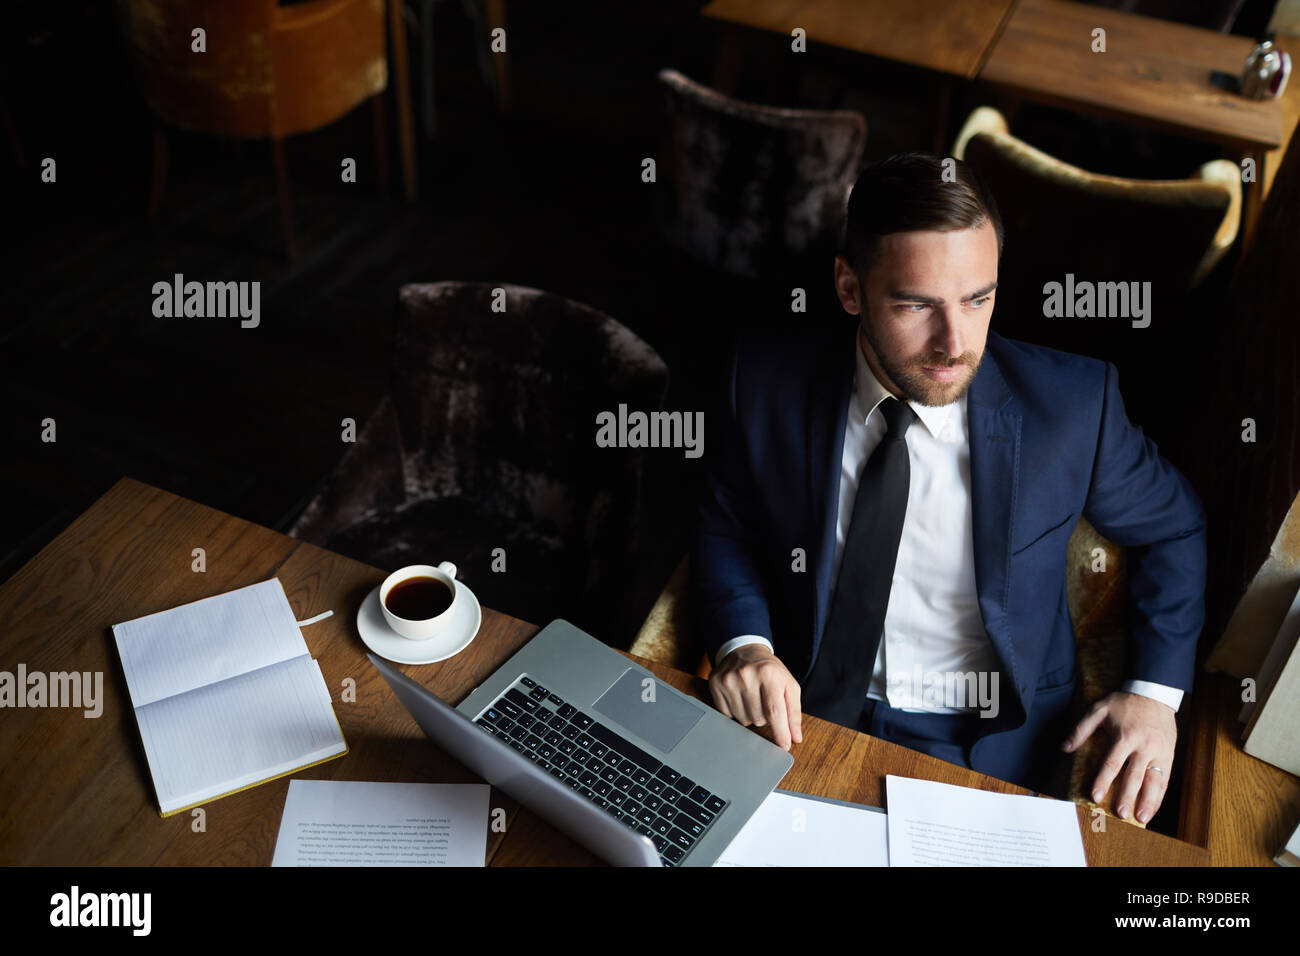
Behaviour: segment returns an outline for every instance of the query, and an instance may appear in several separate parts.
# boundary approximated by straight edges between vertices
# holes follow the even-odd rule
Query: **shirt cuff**
[[[756,635],[742,635],[726,641],[719,649],[715,656],[714,666],[718,666],[726,656],[739,647],[751,644],[762,644],[773,650],[772,644],[767,638]]]
[[[1121,689],[1125,692],[1145,696],[1165,704],[1177,712],[1181,702],[1184,692],[1179,689],[1152,682],[1140,680],[1127,680],[1123,684]]]

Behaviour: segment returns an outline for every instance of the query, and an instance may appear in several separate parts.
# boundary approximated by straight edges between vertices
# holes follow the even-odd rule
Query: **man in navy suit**
[[[715,665],[709,681],[716,707],[747,726],[765,727],[783,749],[800,741],[803,710],[1001,778],[1044,790],[1053,764],[1099,729],[1109,734],[1111,749],[1092,787],[1098,803],[1118,778],[1117,812],[1147,822],[1163,800],[1176,743],[1175,713],[1192,682],[1196,644],[1203,624],[1206,547],[1204,512],[1196,493],[1125,414],[1114,364],[1004,338],[990,329],[1003,234],[996,204],[975,172],[961,162],[915,153],[897,155],[864,171],[850,196],[842,252],[835,259],[835,288],[844,310],[859,319],[842,327],[738,345],[727,372],[725,408],[709,460],[692,567],[697,616]],[[1066,594],[1066,545],[1081,515],[1108,539],[1128,549],[1129,630],[1123,688],[1099,700],[1071,731],[1075,647]]]

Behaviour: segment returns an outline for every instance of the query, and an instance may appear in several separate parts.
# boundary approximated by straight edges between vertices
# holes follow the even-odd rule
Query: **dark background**
[[[601,2],[510,3],[507,26],[514,109],[501,115],[475,61],[472,28],[455,2],[436,6],[438,135],[427,141],[418,129],[419,200],[401,201],[392,66],[386,103],[393,198],[380,199],[373,178],[371,116],[364,106],[324,129],[289,139],[287,153],[301,257],[292,264],[284,256],[269,148],[265,142],[232,143],[171,129],[171,165],[160,220],[152,226],[145,213],[151,172],[151,119],[135,87],[111,5],[87,1],[15,6],[2,50],[4,97],[23,155],[6,150],[3,200],[10,239],[0,340],[4,392],[0,462],[0,580],[6,579],[124,474],[280,531],[289,526],[342,454],[340,419],[364,420],[386,390],[395,296],[401,284],[463,278],[535,286],[595,306],[624,323],[660,352],[672,372],[668,409],[703,408],[720,348],[736,330],[789,320],[789,290],[709,274],[688,264],[662,242],[654,219],[654,188],[640,180],[640,160],[657,152],[661,126],[656,71],[669,65],[707,84],[711,79],[717,28],[698,14],[701,0],[676,0],[647,7]],[[868,120],[867,160],[929,145],[933,86],[920,71],[813,44],[806,55],[790,56],[787,38],[748,33],[737,97],[775,105],[858,108]],[[1187,175],[1214,153],[1203,145],[1111,128],[1101,149],[1093,124],[1050,110],[1025,107],[1015,132],[1069,162],[1100,172],[1166,178]],[[197,279],[261,280],[261,327],[244,331],[235,320],[153,318],[151,286],[177,272]],[[664,579],[685,543],[697,465],[671,451],[651,489],[678,518],[663,528]],[[972,107],[992,100],[979,87],[959,86],[952,105],[948,143]],[[1239,21],[1238,32],[1257,32],[1273,4],[1253,3]],[[827,261],[823,286],[809,290],[821,321],[834,305]],[[356,156],[363,174],[358,185],[338,181],[340,156]],[[40,160],[57,159],[58,185],[40,184]],[[1196,429],[1196,420],[1183,415],[1184,434],[1158,434],[1172,449]],[[40,442],[40,420],[57,420],[58,442]],[[1224,305],[1213,288],[1194,306],[1212,313]],[[1175,460],[1193,479],[1206,462]],[[412,76],[423,69],[412,34]],[[632,634],[601,635],[625,646]]]

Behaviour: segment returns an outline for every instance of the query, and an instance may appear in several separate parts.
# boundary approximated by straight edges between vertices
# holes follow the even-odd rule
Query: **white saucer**
[[[463,594],[441,634],[423,641],[412,641],[394,632],[384,618],[379,599],[379,586],[370,592],[362,603],[357,615],[357,627],[362,640],[371,651],[392,662],[412,665],[432,663],[452,657],[470,644],[478,632],[481,622],[481,609],[477,597],[463,582],[457,581],[456,586]]]

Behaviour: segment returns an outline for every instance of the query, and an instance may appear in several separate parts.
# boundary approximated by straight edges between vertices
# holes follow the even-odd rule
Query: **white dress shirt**
[[[1001,670],[999,658],[986,632],[979,609],[975,578],[967,400],[965,395],[945,406],[927,406],[908,401],[917,417],[906,433],[910,467],[909,494],[886,614],[867,696],[911,712],[958,713],[977,709],[980,701],[935,697],[945,674],[989,674]],[[842,455],[832,581],[837,579],[862,468],[887,430],[883,414],[876,411],[879,402],[890,395],[871,370],[855,337],[856,375],[848,411]],[[1151,697],[1177,710],[1183,691],[1153,682],[1132,680],[1124,682],[1122,690]],[[718,662],[737,647],[758,642],[772,647],[771,641],[760,635],[740,635],[722,644],[714,660]]]

